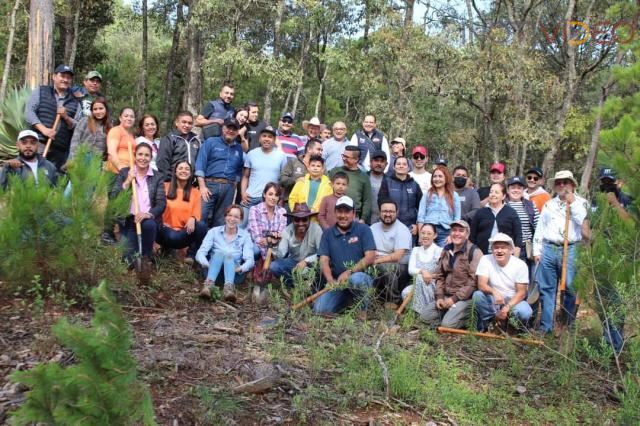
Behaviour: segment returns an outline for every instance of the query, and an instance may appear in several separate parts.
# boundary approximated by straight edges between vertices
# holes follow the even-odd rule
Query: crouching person
[[[31,130],[24,130],[19,133],[16,144],[18,152],[17,158],[9,160],[0,168],[0,189],[7,189],[9,181],[9,176],[14,175],[18,176],[23,181],[29,178],[33,178],[37,185],[39,177],[38,174],[41,169],[47,179],[47,183],[51,185],[56,185],[58,174],[55,165],[47,160],[37,152],[39,144],[37,133]]]
[[[269,269],[276,279],[283,277],[285,285],[290,288],[294,286],[292,276],[294,271],[305,271],[312,267],[317,260],[317,253],[322,235],[322,228],[316,223],[311,223],[311,217],[316,215],[318,212],[312,212],[306,203],[296,203],[293,208],[293,212],[285,215],[292,218],[292,223],[287,226],[281,236],[275,255],[276,259],[271,262]]]
[[[470,231],[468,223],[462,219],[451,222],[450,238],[452,242],[444,246],[435,275],[436,288],[435,293],[436,300],[428,304],[421,318],[431,325],[452,328],[464,328],[468,322],[472,303],[471,298],[476,286],[476,279],[475,275],[477,266],[482,256],[482,251],[468,240]]]
[[[488,321],[506,321],[509,317],[517,319],[519,329],[523,329],[532,314],[532,310],[526,300],[529,277],[526,263],[513,255],[514,249],[513,239],[504,233],[498,233],[489,240],[492,250],[492,254],[484,255],[478,264],[476,272],[478,279],[478,290],[474,292],[473,299],[477,315],[477,331],[487,331]]]
[[[336,201],[336,224],[323,232],[318,252],[322,277],[326,281],[326,285],[333,286],[340,284],[347,284],[348,288],[332,290],[322,295],[316,300],[313,308],[315,313],[326,315],[334,315],[343,311],[352,304],[362,298],[361,312],[358,316],[362,319],[366,319],[366,311],[368,307],[369,297],[368,292],[373,284],[373,278],[365,272],[366,268],[373,264],[376,254],[376,246],[370,227],[355,220],[354,202],[350,197],[344,196]]]
[[[194,263],[195,254],[207,232],[207,225],[200,220],[201,216],[201,195],[197,188],[192,187],[193,175],[189,161],[183,160],[178,162],[174,168],[170,183],[164,183],[167,201],[167,205],[162,217],[162,224],[158,233],[157,242],[165,249],[180,249],[188,247],[187,253],[184,262],[190,265]]]
[[[243,208],[233,203],[224,210],[224,225],[215,227],[208,231],[196,255],[196,260],[204,267],[208,268],[207,277],[200,293],[200,297],[211,298],[211,288],[219,281],[218,277],[222,270],[224,279],[223,296],[225,301],[236,302],[235,286],[243,282],[245,275],[254,265],[253,243],[249,234],[246,230],[239,228],[243,218]]]

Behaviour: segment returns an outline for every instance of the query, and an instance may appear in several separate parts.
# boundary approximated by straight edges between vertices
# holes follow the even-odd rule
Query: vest
[[[366,158],[367,154],[372,155],[376,151],[382,149],[382,143],[384,136],[378,129],[374,129],[374,130],[370,139],[361,128],[360,130],[356,131],[357,141],[357,145],[360,150],[360,157],[359,164],[363,164],[364,159]]]
[[[39,90],[40,100],[36,112],[36,114],[44,126],[51,128],[55,121],[58,107],[53,86],[40,86]],[[54,139],[51,145],[51,150],[59,151],[68,153],[73,132],[73,129],[69,129],[61,118],[58,126],[58,130]],[[64,99],[63,104],[69,117],[74,117],[77,111],[79,105],[77,99],[68,91]],[[40,140],[46,143],[47,138],[38,132],[40,136]]]
[[[394,176],[386,180],[390,198],[397,203],[398,211],[397,219],[409,228],[412,225],[416,224],[420,199],[418,199],[418,191],[419,185],[409,175],[406,180],[402,181],[398,179]]]

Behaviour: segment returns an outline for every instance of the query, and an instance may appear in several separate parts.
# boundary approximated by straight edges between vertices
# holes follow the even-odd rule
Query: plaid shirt
[[[249,209],[248,225],[248,229],[254,243],[258,246],[263,257],[265,256],[267,250],[265,247],[258,245],[258,240],[265,238],[267,234],[274,232],[278,233],[282,233],[286,226],[287,220],[285,215],[286,211],[284,208],[276,206],[272,220],[268,219],[266,203],[263,202]]]

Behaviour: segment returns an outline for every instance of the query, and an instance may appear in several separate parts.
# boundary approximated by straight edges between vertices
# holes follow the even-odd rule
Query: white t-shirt
[[[24,160],[24,163],[29,166],[32,172],[36,183],[38,183],[38,160],[36,159],[32,160],[34,161],[30,161]]]
[[[426,171],[424,173],[420,174],[416,174],[416,173],[412,171],[413,172],[409,172],[409,175],[417,182],[421,189],[423,194],[424,194],[428,191],[431,186],[431,179],[432,175],[430,172]]]
[[[508,263],[503,267],[499,266],[493,255],[489,254],[483,256],[478,264],[476,271],[476,276],[488,277],[490,287],[497,289],[504,297],[510,298],[514,296],[516,292],[516,283],[521,284],[529,284],[529,278],[528,269],[525,262],[518,258],[512,255]]]
[[[398,220],[388,229],[384,229],[382,222],[378,222],[370,226],[376,246],[376,251],[378,256],[383,256],[391,254],[395,251],[401,249],[406,249],[405,255],[401,259],[399,263],[404,264],[408,264],[412,245],[412,236],[408,228]]]

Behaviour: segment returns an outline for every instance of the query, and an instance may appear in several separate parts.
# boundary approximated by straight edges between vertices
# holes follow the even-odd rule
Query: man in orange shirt
[[[550,195],[543,187],[545,183],[542,169],[536,166],[529,169],[526,173],[527,188],[525,192],[525,197],[527,198],[535,204],[539,212],[541,213],[546,202],[551,199]]]

